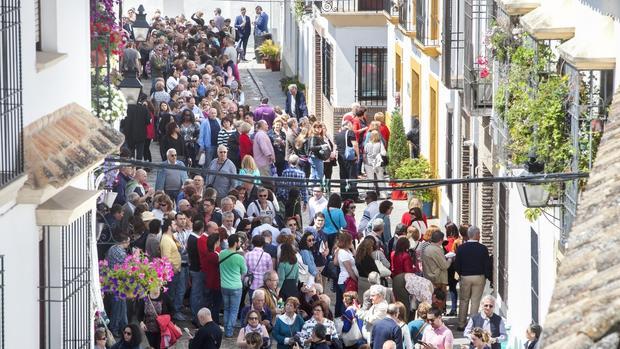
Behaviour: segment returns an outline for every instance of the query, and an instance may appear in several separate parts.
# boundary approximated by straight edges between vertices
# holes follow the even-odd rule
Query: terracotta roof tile
[[[555,287],[545,325],[542,340],[542,347],[555,349],[604,348],[617,348],[618,336],[613,334],[620,329],[620,254],[617,249],[620,244],[620,236],[616,218],[620,216],[620,126],[620,91],[615,94],[608,119],[595,162],[590,175],[586,189],[582,194],[578,208],[576,221],[570,233],[569,244],[565,257],[559,267]]]
[[[123,142],[124,138],[122,134],[91,114],[88,110],[73,102],[41,118],[27,126],[24,130],[25,164],[28,175],[27,185],[34,189],[42,188],[49,184],[57,188],[62,186],[69,181],[117,150]]]

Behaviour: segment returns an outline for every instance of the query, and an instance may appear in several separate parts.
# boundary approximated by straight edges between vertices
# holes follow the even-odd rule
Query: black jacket
[[[129,104],[127,111],[127,116],[124,120],[123,127],[123,132],[128,143],[138,143],[143,142],[147,139],[146,131],[146,127],[151,121],[149,113],[146,107],[141,104]]]
[[[462,276],[481,275],[485,275],[486,279],[492,280],[491,269],[491,259],[487,247],[481,243],[475,242],[466,242],[457,248],[454,266],[457,273]]]
[[[221,345],[223,333],[219,326],[212,321],[207,323],[203,326],[199,328],[194,337],[190,340],[189,345],[189,349],[219,349]]]

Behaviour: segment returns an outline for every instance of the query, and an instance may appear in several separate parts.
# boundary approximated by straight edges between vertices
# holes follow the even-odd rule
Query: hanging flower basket
[[[119,299],[135,299],[146,298],[149,293],[158,289],[171,281],[174,274],[172,265],[167,258],[154,258],[151,262],[146,254],[140,253],[128,255],[122,264],[115,265],[114,268],[110,268],[107,261],[105,260],[99,262],[99,277],[103,293],[110,293]]]

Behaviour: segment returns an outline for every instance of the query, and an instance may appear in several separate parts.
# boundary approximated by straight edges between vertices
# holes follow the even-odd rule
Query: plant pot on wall
[[[280,59],[271,59],[269,63],[270,63],[270,65],[272,72],[280,71],[280,66],[281,62]]]
[[[422,207],[422,211],[428,218],[432,217],[433,206],[433,202],[432,201],[430,202],[423,202]]]

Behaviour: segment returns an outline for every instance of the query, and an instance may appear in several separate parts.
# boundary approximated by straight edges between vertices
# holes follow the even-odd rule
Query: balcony
[[[379,12],[384,11],[385,5],[383,0],[322,0],[320,9],[323,14],[332,13],[339,13],[362,12]]]
[[[415,37],[415,11],[414,0],[403,0],[400,4],[399,10],[398,17],[399,28],[404,34],[413,38]]]
[[[392,24],[397,24],[399,19],[399,15],[400,1],[398,0],[383,0],[384,8],[383,7],[384,14],[387,18]]]
[[[3,5],[0,10],[0,27],[2,47],[0,49],[0,146],[2,153],[0,160],[0,190],[8,186],[24,174],[24,161],[22,129],[23,125],[23,113],[21,59],[21,30],[19,2],[8,2],[7,6]]]
[[[415,4],[415,21],[416,33],[415,37],[417,46],[427,55],[433,57],[437,57],[440,53],[439,19],[438,12],[439,11],[438,0],[418,0]]]

